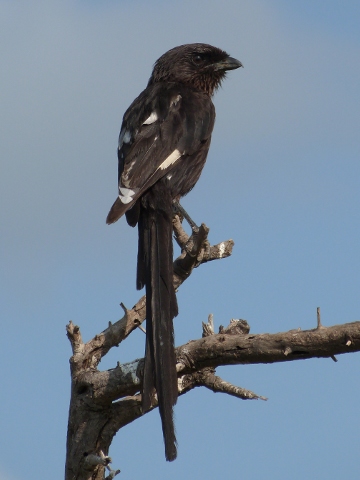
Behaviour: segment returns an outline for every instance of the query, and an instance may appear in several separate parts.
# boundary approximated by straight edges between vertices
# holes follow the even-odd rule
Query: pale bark
[[[72,383],[69,415],[65,480],[103,480],[106,472],[109,480],[121,471],[110,469],[111,460],[108,454],[113,437],[119,430],[142,415],[140,394],[142,378],[143,359],[137,359],[130,363],[114,365],[113,369],[102,371],[98,370],[99,362],[113,346],[117,346],[145,320],[145,299],[143,296],[131,310],[122,305],[125,313],[122,318],[86,343],[82,339],[79,327],[70,322],[67,326],[67,334],[71,343],[73,354],[70,361]],[[196,387],[201,386],[216,392],[221,392],[243,399],[267,399],[244,388],[233,385],[215,375],[216,367],[226,365],[268,363],[301,360],[318,357],[328,357],[335,360],[335,355],[360,351],[360,321],[326,328],[321,325],[319,310],[317,328],[304,331],[299,329],[275,334],[249,334],[250,328],[245,320],[232,320],[227,328],[219,327],[219,333],[215,334],[212,316],[203,327],[203,337],[176,348],[179,396],[184,394]],[[182,249],[181,255],[174,263],[174,284],[177,289],[197,266],[208,261],[224,258],[230,255],[234,243],[230,240],[211,247],[207,240],[208,228],[204,225],[189,238],[183,230],[179,219],[175,216],[174,223],[175,237]]]

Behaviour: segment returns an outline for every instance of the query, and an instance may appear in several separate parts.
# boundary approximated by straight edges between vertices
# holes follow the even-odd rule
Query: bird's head
[[[148,85],[158,82],[165,81],[172,81],[187,84],[210,95],[220,86],[221,82],[225,77],[226,71],[242,67],[241,62],[229,56],[225,51],[207,44],[196,43],[176,47],[163,54],[156,62],[151,76]]]

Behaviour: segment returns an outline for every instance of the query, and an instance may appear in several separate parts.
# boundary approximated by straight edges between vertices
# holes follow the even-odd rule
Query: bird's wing
[[[214,109],[210,97],[202,93],[190,90],[180,84],[168,84],[159,83],[151,86],[142,92],[125,113],[119,137],[118,157],[119,161],[119,196],[112,207],[107,218],[107,223],[113,223],[132,207],[138,198],[159,179],[164,176],[179,163],[181,159],[196,152],[211,135],[214,121]]]

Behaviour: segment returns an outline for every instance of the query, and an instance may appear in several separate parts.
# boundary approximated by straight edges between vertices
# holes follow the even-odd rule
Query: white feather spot
[[[124,142],[125,143],[129,143],[131,139],[131,134],[129,130],[123,129],[122,129],[119,136],[118,149],[120,150]]]
[[[120,187],[119,188],[120,193],[124,195],[125,196],[133,196],[135,193],[136,192],[128,188]]]
[[[121,195],[118,196],[120,200],[123,204],[128,204],[132,202],[130,201],[134,200],[130,197],[125,197]]]
[[[136,193],[132,190],[124,187],[119,187],[119,193],[120,191],[119,198],[123,204],[127,204],[133,201],[133,195]]]
[[[129,143],[131,139],[131,134],[129,130],[126,130],[124,133],[123,139],[123,143]]]
[[[124,204],[128,204],[129,203],[133,200],[132,197],[127,197],[120,195],[119,196],[120,201]]]
[[[152,112],[148,118],[142,123],[145,125],[149,125],[155,122],[158,118],[157,114],[155,113],[157,112]]]
[[[177,149],[175,149],[162,163],[158,168],[159,169],[163,170],[167,168],[176,162],[182,155],[182,153]]]

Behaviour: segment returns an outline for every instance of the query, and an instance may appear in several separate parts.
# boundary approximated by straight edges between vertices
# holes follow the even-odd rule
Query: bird
[[[211,97],[220,86],[228,71],[242,67],[242,63],[217,47],[202,43],[194,43],[177,46],[164,53],[155,63],[147,86],[133,102],[124,114],[119,136],[118,149],[118,195],[107,216],[106,223],[112,224],[125,214],[127,222],[132,227],[138,226],[137,289],[146,288],[146,342],[141,396],[143,414],[149,411],[156,403],[156,396],[162,424],[166,461],[173,461],[177,456],[177,445],[173,415],[173,408],[177,401],[178,393],[173,321],[179,311],[173,283],[173,255],[172,232],[173,206],[196,185],[206,161],[215,120],[215,109]]]

